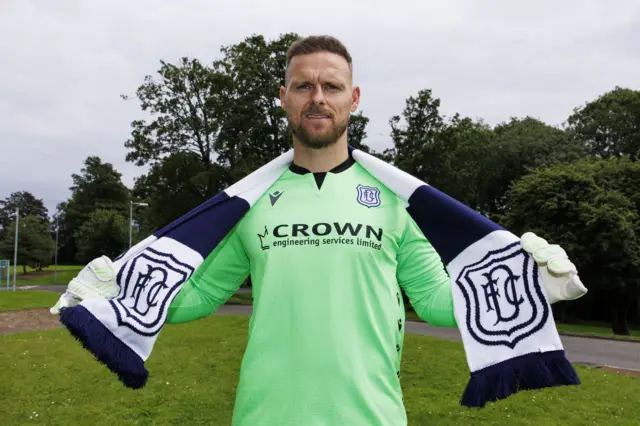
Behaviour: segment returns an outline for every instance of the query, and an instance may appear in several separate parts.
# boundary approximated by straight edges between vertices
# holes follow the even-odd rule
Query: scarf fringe
[[[509,397],[511,395],[523,390],[531,390],[557,386],[574,385],[580,385],[580,380],[573,366],[566,358],[563,350],[538,353],[532,353],[504,361],[472,373],[471,378],[460,401],[461,405],[472,407],[484,407],[487,402],[492,402]]]
[[[114,335],[83,306],[79,305],[74,307],[62,309],[60,313],[60,321],[81,344],[86,349],[94,355],[96,359],[106,365],[112,372],[116,374],[121,382],[129,388],[137,389],[142,387],[146,384],[149,374],[141,357]]]

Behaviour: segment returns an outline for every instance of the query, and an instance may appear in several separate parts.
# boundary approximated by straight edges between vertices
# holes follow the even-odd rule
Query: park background
[[[441,99],[427,87],[407,97],[404,108],[388,119],[393,147],[376,152],[367,145],[367,127],[369,120],[363,110],[353,114],[348,129],[349,145],[365,150],[419,178],[490,218],[518,236],[529,230],[566,250],[590,292],[578,301],[554,305],[554,315],[559,322],[609,323],[614,334],[629,335],[640,320],[640,90],[615,86],[593,99],[587,99],[568,116],[564,126],[552,126],[532,116],[513,117],[494,126],[457,113],[446,117],[440,110]],[[114,258],[129,247],[130,237],[133,244],[183,215],[254,170],[291,148],[291,136],[277,98],[283,80],[286,50],[298,34],[287,33],[271,39],[254,33],[232,45],[222,46],[216,59],[185,57],[173,62],[160,60],[157,70],[143,77],[133,96],[122,95],[122,102],[138,102],[141,116],[132,118],[130,139],[122,142],[127,150],[126,161],[149,170],[138,177],[132,188],[126,186],[116,166],[92,154],[71,174],[70,198],[59,203],[53,213],[46,208],[41,195],[22,190],[11,192],[0,204],[0,258],[13,259],[15,246],[15,212],[19,210],[18,258],[20,284],[52,284],[51,264],[82,266],[101,254]],[[73,272],[54,277],[57,284],[67,283]]]
[[[14,1],[1,5],[0,30],[10,42],[1,47],[19,76],[1,81],[4,107],[15,93],[20,100],[3,110],[0,209],[0,258],[14,261],[15,209],[19,209],[17,292],[0,292],[0,311],[43,309],[55,303],[57,293],[31,290],[50,285],[64,286],[88,261],[103,254],[114,257],[139,240],[184,214],[289,148],[291,138],[276,96],[283,79],[285,51],[297,34],[328,33],[343,38],[354,54],[356,83],[363,82],[363,103],[349,125],[349,143],[378,156],[466,204],[518,235],[529,230],[565,248],[589,291],[581,300],[554,305],[554,316],[562,332],[635,340],[640,338],[640,94],[635,63],[623,54],[637,55],[639,13],[635,2],[538,2],[525,7],[509,2],[434,2],[354,3],[332,2],[281,21],[287,7],[243,2],[219,2],[217,13],[204,13],[205,4],[194,1],[182,6],[146,3],[85,6],[70,1],[51,5]],[[61,329],[0,335],[0,397],[9,402],[0,406],[0,417],[15,425],[39,420],[53,424],[228,424],[246,333],[246,317],[212,317],[194,323],[166,328],[150,361],[151,383],[144,394],[127,391]],[[403,361],[403,383],[411,424],[594,424],[638,424],[638,379],[578,366],[582,387],[522,393],[482,411],[467,411],[457,403],[469,375],[460,343],[410,335]],[[58,183],[64,173],[70,196],[61,198],[33,182],[38,174]],[[249,282],[228,304],[251,305]],[[417,24],[433,28],[442,38],[420,37]],[[567,98],[575,100],[561,120],[544,120],[566,107]],[[361,65],[381,56],[384,66],[363,70]],[[23,139],[5,130],[16,122],[26,134]],[[110,40],[122,51],[122,58],[106,54]],[[45,121],[43,110],[52,103],[59,114]],[[29,114],[10,115],[24,107],[37,119],[30,125]],[[98,54],[94,63],[73,50]],[[523,89],[515,95],[499,91],[506,86]],[[389,104],[396,110],[383,116],[379,106]],[[594,94],[577,100],[582,85]],[[455,67],[446,82],[442,77],[450,62]],[[404,58],[428,58],[405,67]],[[101,18],[119,25],[112,33]],[[135,72],[121,65],[125,62],[137,63]],[[56,158],[42,165],[43,154]],[[409,308],[408,318],[419,320]]]

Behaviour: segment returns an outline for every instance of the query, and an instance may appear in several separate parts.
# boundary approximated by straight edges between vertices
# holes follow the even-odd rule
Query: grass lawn
[[[57,271],[74,270],[78,270],[82,269],[85,265],[57,265]],[[42,268],[42,271],[38,271],[38,270],[27,265],[27,276],[34,272],[49,272],[53,273],[54,269],[54,265],[50,265],[50,266]],[[23,269],[22,265],[19,265],[16,274],[18,276],[23,275]],[[14,267],[15,266],[11,265],[10,270],[11,277],[12,276]],[[6,274],[6,269],[4,273]]]
[[[0,311],[4,311],[33,308],[49,308],[54,305],[58,301],[60,294],[48,291],[32,290],[17,290],[15,291],[0,291]],[[252,305],[252,293],[237,293],[228,300],[227,304],[238,305]]]
[[[167,326],[159,336],[154,352],[146,365],[152,374],[145,388],[135,391],[123,387],[107,369],[99,364],[64,330],[0,335],[0,395],[0,418],[3,424],[17,425],[38,423],[53,425],[85,424],[110,425],[191,424],[230,425],[241,358],[246,344],[247,317],[214,316],[191,323]],[[469,409],[458,404],[468,377],[468,371],[461,343],[407,334],[403,362],[402,380],[410,425],[437,424],[492,424],[540,425],[597,424],[640,424],[640,406],[637,402],[640,391],[640,379],[577,366],[583,385],[576,387],[567,387],[524,392],[481,409]]]
[[[16,274],[16,286],[39,285],[50,285],[55,284],[62,285],[67,285],[78,273],[84,266],[76,266],[74,265],[70,266],[64,265],[66,266],[58,266],[57,273],[55,274],[56,282],[54,283],[54,271],[53,267],[47,268],[43,268],[43,271],[30,271],[25,275],[20,273]]]
[[[54,305],[59,299],[60,295],[56,293],[46,291],[24,290],[18,290],[14,291],[0,291],[0,311],[5,311],[32,308],[49,308]]]
[[[16,292],[10,291],[0,291],[0,311],[5,310],[45,307],[49,307],[54,305],[58,299],[59,295],[46,291],[42,291],[21,290]],[[563,332],[588,336],[597,336],[614,338],[622,340],[640,340],[640,329],[631,329],[632,336],[619,336],[613,334],[609,325],[596,323],[580,324],[572,324],[558,323],[557,327],[560,332]],[[252,292],[241,292],[233,295],[226,304],[232,305],[252,305]],[[410,309],[406,313],[407,320],[418,321],[422,321],[414,311]],[[77,274],[76,270],[69,269],[58,275],[60,276],[64,273],[69,274],[68,281]]]
[[[67,285],[71,279],[75,277],[85,265],[58,265],[56,271],[54,271],[54,266],[43,268],[41,272],[27,266],[27,274],[24,274],[22,266],[19,266],[16,272],[16,286],[45,285]],[[0,270],[1,275],[0,280],[3,289],[6,287],[6,269]],[[13,287],[13,265],[9,272],[9,286]],[[54,283],[54,275],[56,280]]]
[[[605,324],[569,324],[561,323],[557,325],[558,331],[576,334],[607,337],[624,340],[640,340],[640,328],[631,329],[631,336],[614,335],[609,325]]]

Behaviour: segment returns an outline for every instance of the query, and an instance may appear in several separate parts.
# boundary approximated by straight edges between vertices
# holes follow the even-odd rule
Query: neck
[[[308,170],[313,173],[324,172],[328,172],[345,161],[349,158],[348,146],[346,138],[341,138],[334,144],[321,149],[315,149],[309,148],[303,145],[294,137],[294,150],[293,163]]]

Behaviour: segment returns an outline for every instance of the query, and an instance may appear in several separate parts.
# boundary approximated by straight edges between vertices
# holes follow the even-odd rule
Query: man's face
[[[309,148],[320,149],[336,143],[345,133],[349,122],[350,114],[356,110],[359,102],[360,88],[352,86],[351,70],[347,61],[339,55],[327,52],[320,52],[294,57],[289,64],[287,86],[280,89],[280,96],[281,104],[287,113],[288,121],[294,135],[301,144]]]

